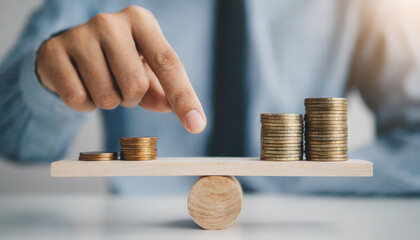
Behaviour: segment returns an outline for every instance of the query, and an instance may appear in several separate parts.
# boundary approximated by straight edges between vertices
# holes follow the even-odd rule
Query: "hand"
[[[157,21],[149,10],[135,6],[130,6],[117,13],[101,13],[95,16],[89,21],[49,40],[42,45],[37,56],[37,72],[43,85],[49,90],[58,94],[67,106],[74,110],[82,112],[92,111],[97,107],[104,109],[112,109],[120,105],[124,107],[134,107],[138,105],[146,109],[159,112],[166,112],[172,109],[187,130],[193,133],[199,133],[205,128],[206,118],[201,104],[192,87],[182,63],[163,35]]]

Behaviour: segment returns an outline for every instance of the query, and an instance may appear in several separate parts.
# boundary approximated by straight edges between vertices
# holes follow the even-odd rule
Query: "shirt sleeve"
[[[375,113],[377,129],[377,141],[359,150],[350,152],[350,158],[365,159],[373,162],[374,170],[374,176],[370,178],[312,178],[299,181],[295,189],[299,192],[328,192],[370,194],[420,194],[420,60],[420,4],[415,1],[387,1],[367,1],[364,7],[362,15],[360,39],[354,57],[350,77],[350,82],[357,87],[366,103]]]
[[[44,162],[55,160],[63,156],[86,117],[86,114],[76,112],[66,107],[59,97],[46,89],[41,85],[36,75],[35,64],[38,47],[53,34],[80,24],[88,20],[88,6],[81,1],[60,1],[47,1],[30,19],[22,35],[14,48],[0,66],[0,110],[1,114],[0,123],[0,154],[10,160],[21,163]]]

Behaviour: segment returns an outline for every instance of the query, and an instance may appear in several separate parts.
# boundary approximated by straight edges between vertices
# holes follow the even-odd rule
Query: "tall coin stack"
[[[347,149],[348,151],[348,129],[347,122],[348,102],[346,98],[309,98],[304,101],[305,107],[305,154],[307,160],[324,161],[343,161],[348,160]]]
[[[137,161],[146,160],[155,160],[157,157],[157,137],[142,137],[138,138],[120,138],[120,148],[121,150],[120,154],[121,160],[139,160]]]
[[[301,114],[260,114],[261,122],[261,145],[260,160],[287,161],[302,160],[303,148],[303,122]]]

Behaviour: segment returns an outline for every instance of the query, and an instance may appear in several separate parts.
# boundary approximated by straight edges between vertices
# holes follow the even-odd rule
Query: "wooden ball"
[[[230,226],[237,218],[241,210],[242,202],[242,189],[237,179],[231,176],[203,176],[196,181],[191,190],[188,199],[188,210],[190,215],[195,223],[204,229],[214,230],[215,229],[224,229]]]

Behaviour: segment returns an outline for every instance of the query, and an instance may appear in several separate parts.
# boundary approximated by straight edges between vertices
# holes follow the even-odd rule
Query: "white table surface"
[[[266,195],[245,195],[242,211],[236,223],[228,229],[211,231],[199,229],[190,219],[187,209],[187,196],[135,196],[125,197],[86,195],[16,195],[14,196],[0,196],[0,239],[166,239],[198,239],[202,240],[211,239],[312,239],[397,239],[401,240],[420,239],[420,198],[375,198],[329,197]]]

